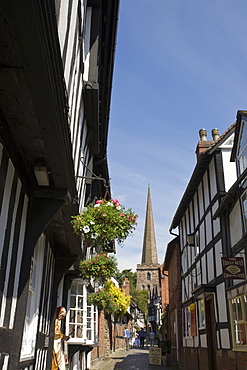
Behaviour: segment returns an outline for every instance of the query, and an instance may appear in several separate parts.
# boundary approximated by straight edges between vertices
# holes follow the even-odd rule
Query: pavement
[[[163,365],[153,365],[149,364],[149,347],[139,348],[132,348],[128,351],[121,349],[113,353],[109,357],[96,361],[90,368],[90,370],[162,370],[173,370],[176,368]]]

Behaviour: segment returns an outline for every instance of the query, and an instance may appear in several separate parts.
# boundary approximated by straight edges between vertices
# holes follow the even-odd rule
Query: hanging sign
[[[223,257],[221,258],[222,262],[223,275],[224,279],[244,279],[246,278],[244,265],[244,261],[243,257]]]

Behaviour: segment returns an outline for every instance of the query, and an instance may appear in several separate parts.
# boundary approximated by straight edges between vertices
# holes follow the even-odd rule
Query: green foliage
[[[116,286],[109,280],[104,283],[104,288],[100,289],[94,293],[89,296],[89,301],[93,304],[97,306],[99,310],[103,310],[107,314],[113,314],[115,318],[119,317],[125,314],[130,304],[131,296],[127,296],[121,289]]]
[[[105,253],[101,254],[98,254],[87,260],[81,261],[80,262],[79,268],[81,272],[84,279],[88,279],[93,278],[95,281],[99,278],[105,278],[107,279],[115,275],[117,270],[117,261],[115,257],[113,256],[109,256]]]
[[[121,287],[123,283],[125,278],[129,278],[128,279],[130,283],[130,293],[133,287],[134,289],[136,286],[137,274],[136,272],[132,272],[132,269],[124,269],[126,270],[122,270],[122,272],[119,272],[119,270],[116,274],[116,278],[120,285]]]
[[[137,290],[134,288],[132,288],[131,291],[131,295],[133,300],[144,313],[145,315],[145,317],[147,317],[148,311],[148,291],[144,289],[142,290]]]
[[[91,245],[104,245],[108,242],[116,239],[119,244],[122,244],[127,237],[132,234],[137,224],[137,215],[130,209],[126,209],[116,199],[112,199],[109,201],[103,199],[96,201],[95,205],[91,204],[84,208],[83,212],[79,215],[73,217],[71,223],[74,229],[75,233],[83,237],[86,244]]]
[[[165,349],[165,353],[166,355],[170,353],[171,348],[171,344],[172,344],[170,340],[168,339],[163,339],[165,340],[161,341],[161,344],[160,342],[161,347]]]
[[[116,274],[116,277],[121,287],[123,283],[125,278],[127,277],[130,282],[130,293],[132,297],[133,300],[144,313],[146,318],[147,317],[148,311],[148,291],[146,290],[137,290],[136,288],[137,276],[137,272],[132,272],[132,269],[126,269],[121,272],[118,271]]]

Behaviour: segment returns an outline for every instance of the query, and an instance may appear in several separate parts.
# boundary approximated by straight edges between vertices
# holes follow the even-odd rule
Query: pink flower
[[[100,204],[103,203],[103,200],[98,200],[97,199],[96,204]]]

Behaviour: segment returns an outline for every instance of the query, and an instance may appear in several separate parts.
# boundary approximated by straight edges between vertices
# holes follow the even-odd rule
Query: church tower
[[[136,288],[140,290],[145,288],[151,292],[154,290],[159,290],[159,268],[160,266],[158,262],[155,234],[153,216],[151,198],[150,192],[150,188],[148,185],[148,191],[146,213],[146,217],[145,222],[143,244],[142,257],[141,264],[137,264],[137,284]]]

